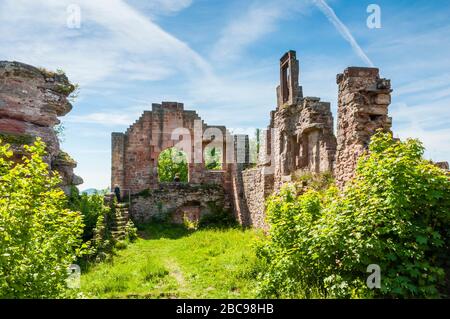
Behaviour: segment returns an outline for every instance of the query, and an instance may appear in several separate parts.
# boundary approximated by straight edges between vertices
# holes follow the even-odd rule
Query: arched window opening
[[[175,148],[169,148],[160,153],[158,160],[158,174],[159,182],[188,182],[188,163],[186,153]]]
[[[218,147],[206,147],[204,151],[204,158],[205,168],[209,170],[222,170],[222,150]]]

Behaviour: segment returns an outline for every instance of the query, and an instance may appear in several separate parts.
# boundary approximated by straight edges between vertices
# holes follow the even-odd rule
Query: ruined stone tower
[[[386,131],[390,131],[392,121],[388,114],[388,107],[391,101],[391,89],[390,80],[384,79],[379,77],[379,70],[375,68],[349,67],[342,74],[337,74],[337,83],[339,87],[338,100],[338,118],[336,163],[334,173],[337,183],[341,187],[354,176],[355,169],[358,158],[368,147],[372,135],[379,129]]]
[[[296,58],[296,51],[288,51],[280,60],[280,84],[277,88],[277,109],[271,113],[271,122],[269,126],[270,133],[268,135],[271,141],[266,141],[265,145],[270,145],[270,151],[266,147],[266,152],[271,154],[271,165],[274,171],[275,190],[283,183],[291,179],[291,175],[298,170],[318,173],[328,171],[332,171],[336,146],[336,141],[333,131],[333,118],[330,108],[330,103],[321,101],[316,97],[303,97],[303,91],[299,83],[299,62]]]

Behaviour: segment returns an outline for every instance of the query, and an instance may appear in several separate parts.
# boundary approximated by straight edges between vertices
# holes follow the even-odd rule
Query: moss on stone
[[[67,163],[72,164],[77,164],[77,162],[67,153],[63,151],[60,151],[56,157],[56,160]]]
[[[34,141],[34,137],[30,135],[24,134],[4,133],[0,133],[0,140],[4,143],[12,144],[15,145],[19,145],[32,144]]]
[[[62,94],[66,96],[70,95],[71,93],[75,91],[76,87],[76,86],[70,83],[66,83],[68,84],[58,84],[55,90],[55,92]]]

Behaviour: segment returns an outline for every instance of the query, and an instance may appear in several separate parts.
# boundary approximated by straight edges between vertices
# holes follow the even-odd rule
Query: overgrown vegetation
[[[319,174],[315,174],[308,171],[298,171],[293,174],[292,181],[298,183],[298,186],[302,186],[309,189],[317,190],[317,191],[321,190],[325,190],[334,184],[334,180],[333,176],[331,172],[324,172]]]
[[[127,249],[119,251],[110,262],[106,262],[95,265],[81,276],[81,285],[83,294],[89,297],[102,298],[254,298],[255,292],[257,267],[258,263],[252,243],[257,237],[257,232],[250,230],[243,231],[238,229],[215,230],[211,229],[205,230],[190,231],[181,225],[155,224],[148,224],[139,226],[141,237],[134,243],[128,245]]]
[[[26,145],[32,144],[35,140],[33,136],[25,134],[2,133],[1,133],[0,134],[0,140],[4,143],[12,144],[13,145],[23,145],[28,144]]]
[[[54,132],[56,135],[60,143],[63,143],[65,140],[65,126],[61,123],[56,125],[53,127]]]
[[[410,139],[405,142],[393,140],[390,134],[378,133],[371,140],[370,153],[359,160],[356,178],[341,192],[333,186],[326,190],[311,190],[298,195],[299,187],[294,184],[287,185],[267,202],[267,218],[270,225],[270,235],[258,249],[258,256],[267,264],[260,276],[259,296],[268,297],[315,297],[360,298],[383,297],[405,298],[414,297],[448,297],[448,289],[449,250],[450,226],[450,180],[447,173],[423,159],[423,146],[419,141]],[[378,264],[381,270],[381,288],[371,290],[366,286],[367,268],[371,264]],[[303,193],[303,184],[300,189]]]
[[[89,195],[85,193],[80,194],[77,188],[73,186],[69,202],[70,209],[81,212],[84,221],[83,240],[89,248],[84,255],[78,262],[83,268],[87,268],[89,263],[102,261],[111,258],[117,249],[122,249],[126,248],[128,243],[134,241],[137,237],[137,230],[132,221],[130,219],[125,226],[125,236],[123,240],[118,240],[114,238],[113,233],[115,225],[119,216],[117,210],[122,204],[118,204],[114,201],[111,205],[105,205],[104,192],[96,193]]]
[[[78,257],[82,254],[81,236],[83,231],[82,216],[77,212],[67,209],[67,200],[65,195],[59,187],[61,181],[57,173],[51,173],[48,166],[43,160],[45,153],[45,144],[38,138],[34,144],[23,146],[28,155],[23,157],[21,163],[14,163],[11,159],[13,155],[8,144],[3,144],[0,140],[0,298],[49,298],[60,297],[67,292],[66,288],[67,268]]]
[[[95,230],[99,217],[106,215],[110,211],[110,207],[104,206],[104,194],[100,193],[97,193],[89,195],[85,193],[80,194],[78,189],[76,187],[72,187],[69,201],[69,205],[72,210],[78,211],[82,214],[83,218],[84,225],[83,236],[83,240],[86,241],[93,239]]]
[[[173,182],[175,179],[177,176],[180,182],[188,182],[188,169],[187,158],[185,153],[175,148],[170,148],[165,150],[159,155],[158,164],[158,174],[160,182]]]

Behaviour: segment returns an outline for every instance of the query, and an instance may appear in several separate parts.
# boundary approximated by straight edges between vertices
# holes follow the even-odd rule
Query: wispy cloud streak
[[[349,42],[353,49],[356,54],[368,65],[372,67],[375,66],[359,45],[348,29],[344,24],[337,16],[332,8],[323,0],[314,0],[315,5],[318,7],[327,18],[335,27],[344,39]]]

